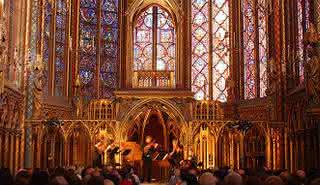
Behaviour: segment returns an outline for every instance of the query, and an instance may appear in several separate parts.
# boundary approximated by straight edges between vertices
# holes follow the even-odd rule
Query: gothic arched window
[[[211,99],[218,100],[223,102],[227,101],[226,81],[229,75],[230,52],[229,33],[229,0],[192,0],[192,78],[192,90],[195,94],[196,100]]]
[[[165,72],[168,72],[174,75],[176,62],[176,35],[175,31],[174,22],[172,18],[168,12],[161,8],[157,6],[152,6],[140,14],[136,20],[134,30],[134,67],[133,65],[134,72],[139,72],[143,71],[147,77],[142,80],[138,82],[140,87],[166,87],[165,80],[161,80],[160,78],[166,78]],[[163,72],[163,77],[161,73],[159,75],[159,80],[158,77],[150,76],[152,72]],[[151,79],[145,79],[149,77]],[[158,73],[153,73],[154,74],[158,74]]]
[[[116,77],[117,72],[118,50],[118,0],[104,0],[100,3],[96,0],[80,0],[80,33],[79,72],[81,84],[81,95],[87,99],[96,98],[109,98],[113,96],[113,92],[116,87],[117,81]]]
[[[267,96],[265,92],[267,87],[267,47],[267,9],[265,0],[243,0],[242,3],[243,27],[243,32],[244,74],[244,99],[250,99]]]

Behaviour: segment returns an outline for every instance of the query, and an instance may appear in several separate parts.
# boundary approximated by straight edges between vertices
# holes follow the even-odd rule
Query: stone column
[[[241,133],[240,136],[240,144],[239,142],[240,148],[240,167],[243,168],[245,167],[245,163],[244,148],[244,133]]]
[[[21,149],[19,148],[20,138],[19,140],[19,135],[16,136],[15,145],[15,166],[14,171],[17,172],[17,170],[21,167],[19,166],[20,162],[19,159],[19,155],[21,155]]]
[[[267,135],[266,138],[266,165],[270,170],[272,166],[271,165],[272,161],[271,160],[271,139],[269,135]]]
[[[4,156],[4,167],[8,168],[9,166],[9,133],[6,132],[5,134],[4,147],[4,154],[3,152]]]
[[[0,147],[0,167],[2,167],[3,163],[2,156],[3,158],[3,147]],[[2,139],[2,135],[3,135],[2,131],[0,131],[0,146],[3,146],[4,143]]]
[[[284,165],[285,169],[288,169],[289,166],[288,161],[288,137],[287,128],[285,128],[284,131],[284,158],[285,162],[284,160],[285,164]]]
[[[15,154],[14,150],[14,146],[15,142],[13,132],[11,136],[10,134],[10,141],[9,156],[10,159],[9,164],[10,162],[9,166],[13,173],[15,173],[14,170]]]
[[[33,167],[32,152],[32,128],[29,126],[28,125],[25,129],[25,152],[24,167],[28,169],[31,169]]]

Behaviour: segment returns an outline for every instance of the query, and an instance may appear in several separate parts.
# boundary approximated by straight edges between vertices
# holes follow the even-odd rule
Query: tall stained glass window
[[[137,18],[134,30],[134,71],[175,71],[175,63],[176,55],[175,51],[176,47],[176,38],[174,24],[172,18],[168,12],[164,10],[157,6],[151,6],[146,10]]]
[[[55,43],[55,72],[54,76],[55,80],[55,95],[58,96],[63,96],[64,92],[64,87],[66,76],[65,68],[66,70],[65,58],[66,36],[67,16],[67,10],[66,1],[64,0],[57,0],[56,3],[56,22]]]
[[[50,4],[48,0],[45,1],[44,10],[44,28],[43,39],[44,37],[43,46],[43,53],[44,71],[44,80],[45,78],[44,87],[44,91],[46,95],[48,94],[48,90],[49,84],[48,86],[49,80],[49,70],[50,52],[50,43],[51,31],[52,13],[52,7],[51,2]]]
[[[96,97],[95,93],[96,91],[95,78],[96,80],[97,56],[97,49],[96,45],[97,29],[98,29],[97,22],[97,4],[96,0],[81,0],[80,3],[80,49],[79,72],[81,83],[81,95],[85,97]]]
[[[94,98],[109,98],[113,96],[113,92],[116,87],[117,81],[118,42],[118,0],[102,0],[100,5],[97,0],[80,0],[80,35],[79,72],[81,83],[81,95],[87,98],[87,100]],[[101,10],[101,12],[97,11]]]
[[[101,46],[102,46],[100,66],[100,96],[104,98],[110,98],[112,95],[112,93],[116,87],[117,80],[116,71],[117,71],[118,47],[118,0],[102,0],[102,11],[101,34]]]
[[[299,77],[299,81],[302,82],[304,81],[304,61],[307,60],[307,55],[305,46],[303,42],[304,36],[304,34],[307,30],[309,26],[310,22],[309,23],[310,4],[309,0],[298,0],[296,1],[297,9],[296,13],[297,19],[297,32],[296,36],[297,44],[296,56],[297,54],[298,68],[297,66],[298,71],[297,73]]]
[[[267,87],[266,85],[267,81],[267,74],[266,70],[267,66],[267,21],[266,23],[267,15],[267,9],[265,0],[243,0],[242,3],[243,27],[243,37],[244,59],[244,99],[250,99],[267,96],[265,92]]]
[[[198,100],[209,99],[213,99],[223,102],[227,101],[226,81],[229,75],[230,51],[229,28],[229,0],[192,0],[192,78],[192,90],[195,94],[195,98]]]

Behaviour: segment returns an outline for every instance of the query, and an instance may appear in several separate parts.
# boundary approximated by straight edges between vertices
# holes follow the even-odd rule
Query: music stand
[[[156,159],[157,160],[165,160],[167,157],[167,153],[165,152],[160,152]]]

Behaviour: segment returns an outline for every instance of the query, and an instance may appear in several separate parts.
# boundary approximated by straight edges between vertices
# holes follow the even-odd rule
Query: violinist
[[[157,151],[158,144],[153,139],[151,136],[147,136],[145,142],[145,144],[143,148],[143,179],[144,181],[147,180],[147,182],[151,182],[152,170],[152,158],[153,154]]]

